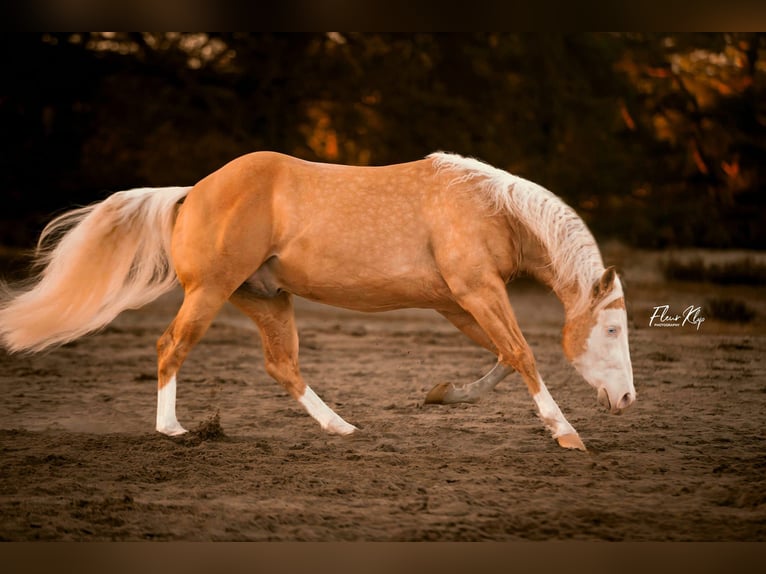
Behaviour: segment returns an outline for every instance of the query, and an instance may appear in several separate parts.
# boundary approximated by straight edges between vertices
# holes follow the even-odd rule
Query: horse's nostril
[[[618,408],[621,410],[626,408],[631,405],[634,399],[632,394],[628,392],[622,397],[618,404]]]

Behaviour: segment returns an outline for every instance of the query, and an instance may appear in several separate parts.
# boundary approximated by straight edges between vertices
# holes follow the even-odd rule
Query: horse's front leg
[[[537,407],[540,417],[562,447],[586,450],[577,432],[567,420],[548,391],[537,369],[534,356],[519,327],[506,293],[505,286],[500,277],[489,275],[481,280],[472,279],[469,284],[458,277],[446,278],[457,301],[463,309],[473,317],[497,351],[500,366],[498,376],[506,370],[515,370],[520,373]]]
[[[475,403],[480,400],[510,374],[514,369],[498,361],[492,369],[484,376],[474,381],[467,383],[458,383],[446,382],[437,384],[430,390],[425,399],[425,404],[436,404]]]
[[[425,404],[451,404],[463,402],[472,403],[478,402],[483,397],[493,390],[505,378],[515,370],[499,362],[484,376],[474,381],[467,383],[460,383],[446,382],[435,385],[429,392],[425,400]],[[461,309],[446,311],[440,313],[471,339],[494,354],[498,354],[496,348],[487,335],[470,314]]]
[[[242,292],[237,292],[230,298],[231,302],[254,321],[258,326],[262,342],[266,371],[285,388],[327,432],[342,435],[352,434],[357,428],[344,420],[322,401],[304,381],[299,370],[298,351],[299,342],[295,322],[291,294],[284,292],[271,299],[259,299]]]

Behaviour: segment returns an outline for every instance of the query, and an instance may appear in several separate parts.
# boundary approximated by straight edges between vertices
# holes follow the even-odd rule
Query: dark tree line
[[[614,236],[637,246],[689,245],[766,248],[766,57],[766,38],[760,34],[385,34],[353,33],[303,34],[248,34],[72,33],[3,35],[6,63],[0,86],[0,187],[3,199],[1,244],[28,245],[52,211],[102,198],[110,191],[139,186],[191,184],[236,156],[265,148],[316,160],[361,164],[383,164],[420,158],[437,149],[471,155],[547,186],[575,207],[600,237]]]

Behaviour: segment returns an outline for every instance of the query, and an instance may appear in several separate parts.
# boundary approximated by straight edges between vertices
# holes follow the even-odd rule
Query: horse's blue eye
[[[610,327],[607,329],[607,333],[610,335],[616,335],[618,331],[619,330],[615,327]]]

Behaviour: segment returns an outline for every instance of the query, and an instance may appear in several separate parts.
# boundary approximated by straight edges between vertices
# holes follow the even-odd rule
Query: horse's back
[[[322,239],[374,252],[386,246],[396,249],[398,240],[424,241],[431,214],[444,200],[444,191],[430,159],[388,166],[366,167],[311,162],[273,152],[254,152],[233,160],[198,183],[187,197],[179,216],[177,235],[231,236],[233,242],[263,242],[268,234],[272,249],[279,249],[287,243],[300,238],[305,242],[310,236],[314,244],[323,243]]]

